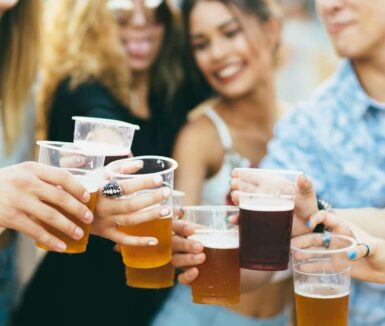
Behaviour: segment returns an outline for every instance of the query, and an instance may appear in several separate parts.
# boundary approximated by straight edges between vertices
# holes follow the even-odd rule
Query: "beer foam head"
[[[288,211],[294,209],[294,201],[284,198],[280,197],[264,196],[259,196],[241,195],[240,199],[240,203],[239,207],[242,209],[256,211]]]
[[[235,249],[239,247],[239,239],[238,232],[234,230],[205,230],[198,232],[188,238],[200,242],[204,245],[204,247],[216,249]]]
[[[296,284],[295,289],[295,293],[302,296],[310,298],[319,299],[334,299],[342,297],[349,295],[350,290],[346,286],[334,284],[329,284],[310,283],[306,284],[302,284],[300,285]]]

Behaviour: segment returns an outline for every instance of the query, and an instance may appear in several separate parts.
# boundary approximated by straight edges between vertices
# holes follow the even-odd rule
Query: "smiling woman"
[[[208,85],[217,96],[214,105],[204,104],[203,114],[188,123],[178,137],[174,153],[180,165],[176,175],[176,187],[186,193],[183,204],[192,205],[202,204],[215,205],[222,205],[226,203],[226,197],[229,191],[230,172],[235,167],[256,166],[265,154],[267,144],[272,136],[273,128],[282,108],[275,97],[274,82],[274,72],[280,37],[280,12],[274,1],[268,0],[184,0],[182,10],[186,34],[185,38],[188,39],[189,73],[198,85]],[[284,312],[290,291],[290,280],[285,280],[241,296],[241,303],[229,309],[224,308],[192,305],[188,290],[179,284],[172,292],[171,297],[155,320],[154,325],[175,324],[183,324],[186,309],[190,310],[191,324],[204,324],[219,325],[228,324],[241,325],[245,323],[255,325],[283,325],[286,317]]]

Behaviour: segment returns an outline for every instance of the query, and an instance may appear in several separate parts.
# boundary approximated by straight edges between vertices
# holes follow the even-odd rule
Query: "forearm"
[[[354,209],[336,209],[335,212],[338,217],[341,217],[352,223],[353,223],[372,235],[380,238],[385,240],[385,209],[371,208],[358,208]]]
[[[244,269],[241,269],[241,291],[242,293],[246,293],[254,290],[268,283],[271,279],[274,274],[274,272],[264,271],[256,271]]]

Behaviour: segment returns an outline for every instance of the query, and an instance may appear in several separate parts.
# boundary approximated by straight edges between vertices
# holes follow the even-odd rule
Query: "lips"
[[[234,64],[229,64],[220,68],[219,68],[214,71],[214,75],[216,79],[222,82],[227,82],[232,80],[238,76],[241,72],[243,70],[244,64],[240,63],[232,63]]]
[[[152,47],[152,42],[148,39],[132,39],[127,42],[126,47],[128,54],[133,57],[137,57],[141,58],[146,57],[150,54]]]
[[[328,23],[327,26],[329,33],[334,34],[339,33],[341,32],[352,24],[353,23],[347,22],[331,22],[333,23]]]

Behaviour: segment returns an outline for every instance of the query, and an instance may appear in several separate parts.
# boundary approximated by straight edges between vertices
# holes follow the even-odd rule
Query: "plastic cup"
[[[238,227],[228,223],[229,216],[239,214],[239,208],[232,206],[188,206],[183,208],[184,215],[183,219],[193,224],[197,227],[195,233],[189,238],[202,243],[204,247],[204,252],[206,256],[205,262],[197,266],[199,270],[199,274],[197,278],[192,284],[192,297],[194,303],[205,304],[213,304],[226,305],[239,303],[240,297],[240,277],[239,254],[239,240]]]
[[[296,187],[296,179],[300,172],[296,171],[285,171],[244,168],[239,170],[240,192],[239,194],[240,198],[239,202],[240,212],[239,222],[240,242],[240,264],[241,268],[256,270],[267,270],[271,271],[286,270],[288,267],[293,216]]]
[[[142,269],[160,267],[170,262],[172,257],[172,213],[168,216],[133,226],[118,226],[119,229],[129,235],[136,236],[146,236],[158,238],[158,244],[153,246],[121,246],[123,261],[126,266]],[[145,177],[159,175],[162,177],[163,181],[160,187],[169,187],[172,193],[173,189],[174,171],[178,165],[176,161],[167,157],[155,156],[141,156],[112,162],[106,168],[107,172],[112,179],[121,180]],[[139,160],[143,162],[143,167],[134,174],[122,174],[123,167],[129,163]],[[165,205],[172,209],[172,196],[171,196],[158,205]],[[140,196],[155,190],[148,190],[134,193],[132,196]],[[153,206],[146,209],[155,207]]]
[[[75,116],[71,118],[75,120],[74,141],[79,147],[98,152],[105,155],[105,163],[106,165],[113,161],[126,158],[131,154],[131,147],[135,131],[140,129],[139,126],[121,121],[115,120],[87,117]]]
[[[39,162],[48,165],[65,169],[75,176],[87,190],[92,197],[86,206],[94,213],[98,192],[99,182],[97,172],[92,172],[104,166],[104,156],[94,154],[81,149],[72,143],[45,141],[38,141],[39,149]],[[82,239],[76,240],[57,230],[44,222],[38,221],[46,230],[66,243],[67,245],[66,253],[81,253],[85,251],[87,246],[91,227],[91,224],[84,223],[77,218],[63,211],[57,207],[52,206],[84,230],[84,235]],[[49,250],[44,244],[37,242],[37,246],[42,249]]]
[[[326,326],[348,326],[348,313],[350,286],[350,273],[351,263],[348,258],[347,251],[356,245],[355,240],[346,236],[330,234],[330,246],[325,248],[323,240],[323,235],[318,233],[313,233],[298,237],[292,240],[292,260],[296,306],[297,326],[315,325]]]
[[[156,289],[172,287],[174,284],[174,280],[175,270],[171,262],[170,262],[165,265],[160,267],[145,269],[134,268],[126,266],[125,267],[126,284],[131,287],[151,289]],[[181,198],[185,195],[183,192],[174,190],[172,199],[173,205],[173,219],[178,219],[178,214],[181,207]]]

